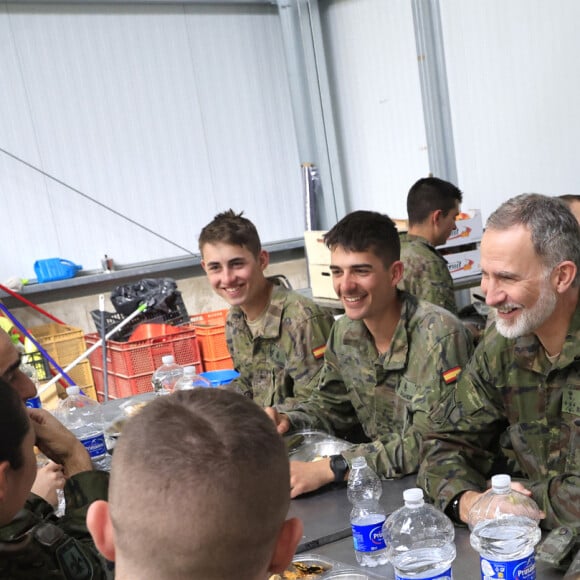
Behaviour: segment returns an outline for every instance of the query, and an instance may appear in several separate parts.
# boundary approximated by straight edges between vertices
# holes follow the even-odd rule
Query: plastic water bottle
[[[368,465],[364,457],[354,457],[348,478],[347,495],[352,507],[350,516],[354,545],[355,555],[358,563],[362,566],[374,567],[388,563],[385,543],[382,530],[386,517],[384,509],[380,506],[379,501],[382,494],[382,487],[380,479]]]
[[[198,388],[210,387],[212,386],[209,380],[197,374],[195,366],[187,366],[183,368],[183,375],[175,384],[174,389],[175,391],[184,390],[188,390]]]
[[[447,516],[433,506],[424,502],[423,491],[418,488],[404,490],[403,496],[405,505],[392,513],[386,521],[384,528],[384,533],[389,558],[395,570],[395,580],[419,579],[430,580],[452,580],[451,566],[456,556],[456,548],[454,542],[455,533],[453,524]]]
[[[101,408],[98,402],[80,393],[80,388],[76,386],[70,386],[66,388],[67,398],[59,403],[57,415],[63,424],[78,438],[88,451],[94,467],[101,470],[110,471],[111,463],[111,457],[108,453],[103,430],[103,417]]]
[[[527,496],[511,489],[511,479],[509,475],[497,475],[492,477],[492,487],[475,502],[468,515],[468,521],[471,531],[470,541],[473,548],[480,553],[481,576],[483,580],[501,579],[506,580],[536,580],[535,546],[542,536],[539,527],[540,511],[534,500]]]
[[[158,395],[166,395],[171,393],[174,389],[175,383],[180,379],[183,374],[183,368],[176,363],[173,355],[166,355],[162,357],[162,365],[156,369],[152,376],[152,384],[154,392]]]

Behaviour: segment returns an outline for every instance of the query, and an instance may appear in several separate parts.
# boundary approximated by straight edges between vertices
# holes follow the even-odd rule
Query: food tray
[[[282,574],[275,574],[270,576],[268,580],[330,580],[334,578],[344,580],[371,580],[380,577],[372,573],[365,571],[358,570],[347,564],[328,558],[319,555],[315,553],[304,553],[293,558],[292,562]]]
[[[340,439],[322,431],[316,430],[298,430],[284,437],[287,447],[290,460],[299,461],[314,461],[324,457],[339,454],[348,448],[352,447],[352,443]]]

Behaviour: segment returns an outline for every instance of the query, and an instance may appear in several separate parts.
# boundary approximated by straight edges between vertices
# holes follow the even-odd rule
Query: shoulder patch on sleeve
[[[326,344],[323,345],[313,349],[312,352],[314,358],[319,359],[324,356],[324,355],[326,348]]]
[[[458,377],[461,372],[462,368],[460,366],[456,366],[442,373],[442,377],[445,383],[449,384],[457,380]]]

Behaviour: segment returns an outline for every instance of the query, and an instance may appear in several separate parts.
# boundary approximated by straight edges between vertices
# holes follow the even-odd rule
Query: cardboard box
[[[330,264],[330,251],[323,242],[323,235],[327,232],[324,230],[319,230],[315,231],[304,231],[305,246],[308,262],[311,264]]]
[[[483,232],[483,224],[480,210],[467,210],[462,213],[469,217],[456,220],[456,227],[451,233],[446,243],[438,248],[446,248],[478,242],[481,240]]]
[[[448,264],[448,268],[451,275],[454,280],[469,276],[481,274],[480,253],[480,249],[469,251],[448,254],[444,256]]]
[[[309,264],[309,268],[310,284],[313,298],[325,298],[337,300],[338,298],[334,290],[330,269],[328,264]]]

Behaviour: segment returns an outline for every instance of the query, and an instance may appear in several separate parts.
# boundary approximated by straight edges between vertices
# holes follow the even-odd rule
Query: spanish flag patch
[[[442,373],[442,377],[445,383],[449,384],[457,380],[458,377],[462,370],[460,366],[456,366]]]
[[[326,348],[326,344],[323,345],[318,347],[312,350],[312,352],[313,356],[317,359],[319,359],[324,356],[324,355]]]

